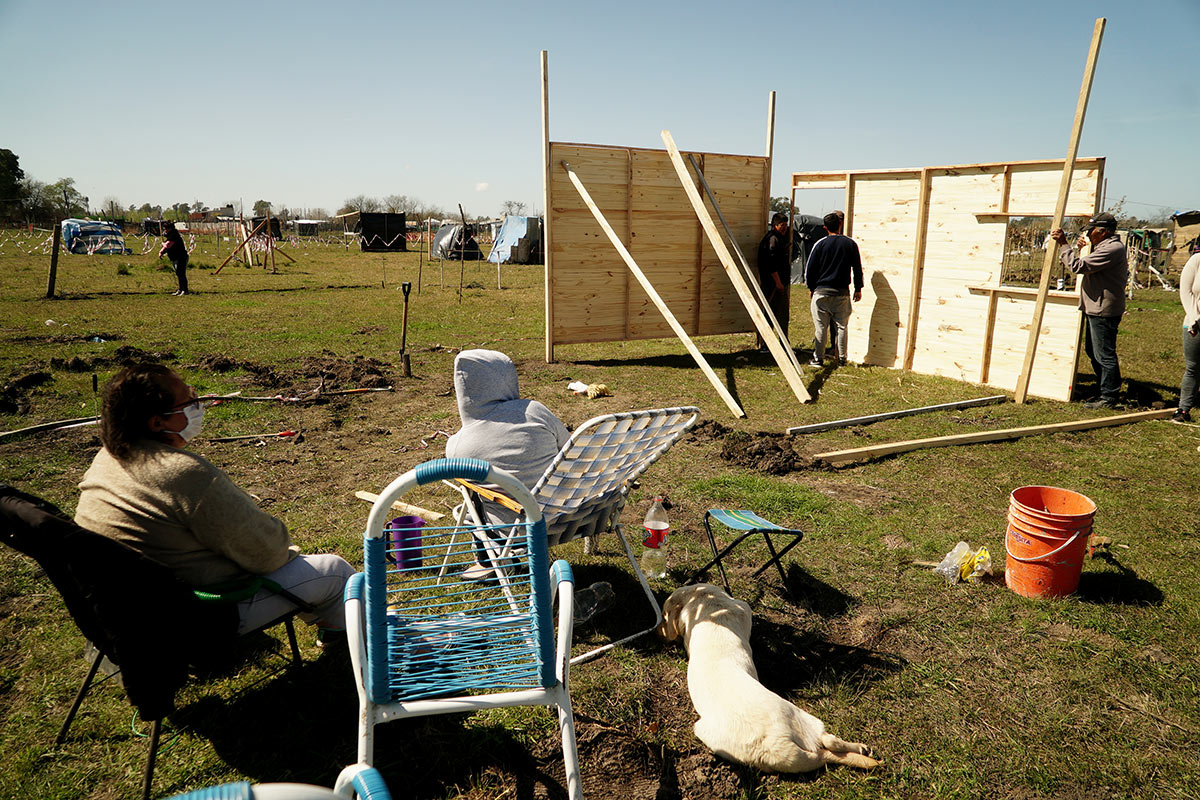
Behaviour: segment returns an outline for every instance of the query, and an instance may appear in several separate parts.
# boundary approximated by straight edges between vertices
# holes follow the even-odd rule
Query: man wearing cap
[[[761,289],[775,318],[784,334],[788,333],[789,317],[790,264],[788,256],[788,242],[786,237],[788,228],[788,216],[781,212],[775,212],[771,219],[771,227],[761,240],[758,248],[757,261]],[[757,346],[760,351],[766,351],[766,345],[759,334],[757,338]]]
[[[1121,379],[1116,347],[1118,326],[1125,309],[1128,272],[1126,248],[1116,235],[1117,222],[1112,214],[1100,213],[1090,219],[1074,247],[1067,243],[1067,236],[1061,228],[1052,229],[1050,236],[1063,247],[1060,256],[1061,263],[1073,273],[1081,276],[1080,309],[1084,311],[1086,326],[1085,349],[1097,377],[1100,393],[1098,397],[1084,404],[1084,408],[1112,408],[1118,405]],[[1077,252],[1089,243],[1093,246],[1091,252],[1084,257]]]

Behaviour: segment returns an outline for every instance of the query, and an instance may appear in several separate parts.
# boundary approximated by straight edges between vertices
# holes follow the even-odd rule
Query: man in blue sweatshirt
[[[852,308],[850,286],[853,281],[853,302],[859,302],[862,296],[863,276],[861,260],[857,244],[849,237],[842,235],[843,215],[836,211],[824,216],[823,223],[828,235],[814,245],[806,264],[805,282],[812,295],[810,307],[814,325],[814,350],[810,365],[820,367],[824,364],[825,341],[832,325],[834,330],[833,343],[839,365],[845,365],[847,356],[847,327]]]

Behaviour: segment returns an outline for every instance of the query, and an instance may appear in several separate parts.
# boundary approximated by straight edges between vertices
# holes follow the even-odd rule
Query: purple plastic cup
[[[392,552],[386,557],[402,569],[417,568],[422,567],[422,535],[421,530],[425,524],[423,518],[416,516],[403,516],[392,519],[389,524]]]

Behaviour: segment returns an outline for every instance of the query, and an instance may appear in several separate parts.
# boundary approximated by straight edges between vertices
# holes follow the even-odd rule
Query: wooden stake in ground
[[[428,522],[440,520],[445,517],[445,514],[426,509],[399,501],[394,501],[391,508],[406,514],[420,516]],[[378,499],[379,495],[364,491],[355,491],[355,498],[374,503]]]
[[[1019,428],[1006,429],[898,442],[817,454],[813,458],[833,465],[837,465],[880,457],[886,455],[914,450],[1022,438],[1028,436],[1050,433],[1083,430],[1127,424],[1146,420],[1167,418],[1175,414],[1175,409],[1161,409],[1061,423]]]
[[[1065,215],[1070,185],[1083,124],[1106,20],[1099,17],[1095,23],[1092,39],[1079,95],[1065,163],[1061,180],[1051,229],[1060,228]],[[1058,258],[1058,242],[1053,240],[1047,247],[1023,364],[1014,395],[1014,403],[1024,403],[1027,397],[1029,384],[1044,312],[1051,271]]]
[[[740,419],[747,415],[717,376],[652,284],[634,260],[584,186],[578,176],[566,161],[561,161],[561,165],[568,175],[571,182],[607,237],[648,296],[663,316],[665,320],[696,362],[733,414]]]
[[[467,235],[468,232],[464,213],[461,204],[458,205],[463,226],[460,253],[460,279],[458,289],[458,302],[461,304],[464,281],[465,261],[465,254]]]
[[[55,295],[56,275],[61,243],[61,223],[55,225],[53,232],[52,243],[52,251],[48,274],[46,297],[48,299],[53,299]]]

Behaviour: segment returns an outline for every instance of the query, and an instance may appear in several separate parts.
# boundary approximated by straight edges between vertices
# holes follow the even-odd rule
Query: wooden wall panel
[[[896,367],[902,365],[915,263],[921,262],[912,370],[1014,390],[1021,371],[1037,290],[1000,290],[1001,266],[1008,219],[1014,215],[1052,216],[1064,161],[1046,160],[927,168],[931,180],[923,258],[917,258],[921,170],[860,170],[793,174],[794,188],[819,188],[839,181],[850,184],[848,223],[863,255],[865,284],[862,302],[855,305],[850,325],[849,359],[863,363]],[[1070,399],[1078,354],[1081,319],[1074,293],[1052,292],[1048,300],[1030,387],[1031,394],[1061,400]],[[1104,159],[1077,159],[1068,202],[1068,215],[1085,216],[1095,212],[1103,171]]]
[[[550,219],[553,258],[546,289],[555,311],[548,337],[554,344],[673,337],[671,329],[624,265],[561,168],[560,161],[569,162],[621,240],[690,337],[754,331],[750,319],[703,233],[665,150],[608,147],[551,142]],[[766,157],[693,153],[715,194],[736,241],[754,268],[758,241],[767,230],[764,212]]]

